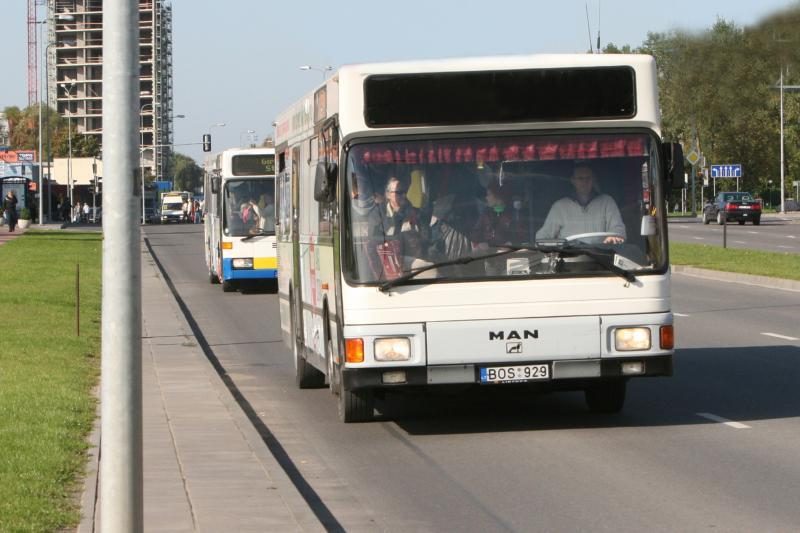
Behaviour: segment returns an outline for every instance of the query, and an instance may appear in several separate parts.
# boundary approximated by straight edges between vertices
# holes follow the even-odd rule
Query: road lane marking
[[[733,243],[742,244],[746,244],[746,241],[732,241]]]
[[[705,238],[696,236],[694,236],[693,239],[698,240],[705,240]]]
[[[756,231],[747,231],[747,233],[756,235],[760,233]]]
[[[798,341],[800,338],[793,337],[769,332],[763,332],[760,334],[767,336],[778,338],[784,340]]]
[[[794,239],[797,237],[793,235],[788,235],[787,238]]]
[[[730,427],[737,429],[751,429],[751,427],[747,425],[729,420],[710,413],[695,413],[699,416],[713,421],[718,422]]]
[[[780,245],[776,246],[779,248],[786,249],[794,249],[794,247],[792,246]]]
[[[683,317],[688,317],[691,315],[685,314],[674,312],[673,313],[674,316]]]

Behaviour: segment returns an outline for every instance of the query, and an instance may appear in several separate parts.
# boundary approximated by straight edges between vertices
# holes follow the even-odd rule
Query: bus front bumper
[[[550,374],[549,379],[509,383],[491,384],[491,386],[518,385],[526,385],[556,390],[563,389],[580,389],[600,379],[618,378],[671,376],[673,371],[673,354],[655,356],[546,361],[535,361],[534,365],[544,363],[549,364]],[[421,387],[452,385],[481,385],[480,376],[480,367],[488,365],[472,364],[426,366],[350,368],[342,369],[343,385],[346,390],[352,390],[386,388]],[[629,374],[625,372],[623,363],[642,363],[640,372]]]
[[[277,279],[277,273],[276,260],[273,258],[265,261],[260,258],[256,258],[253,262],[253,267],[247,268],[234,268],[233,264],[234,258],[223,258],[223,280],[267,279]]]

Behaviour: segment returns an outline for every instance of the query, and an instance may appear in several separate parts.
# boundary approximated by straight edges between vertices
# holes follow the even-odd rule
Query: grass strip
[[[80,519],[78,497],[86,461],[87,438],[95,417],[96,401],[92,393],[99,376],[102,236],[98,233],[30,232],[0,247],[0,262],[3,274],[3,292],[0,296],[2,323],[0,333],[0,531],[54,531],[76,526]],[[77,263],[80,267],[80,336],[76,335],[75,301]]]
[[[772,252],[743,249],[724,248],[716,246],[670,242],[670,262],[675,265],[685,265],[714,270],[795,280],[800,280],[800,254]]]

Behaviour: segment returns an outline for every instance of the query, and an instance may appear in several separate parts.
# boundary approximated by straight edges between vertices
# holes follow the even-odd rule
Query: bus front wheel
[[[227,280],[223,280],[222,283],[222,288],[223,292],[233,292],[236,290],[236,286],[234,282],[232,281]]]
[[[585,390],[585,400],[590,411],[597,413],[616,413],[621,411],[624,405],[626,394],[626,380],[619,379],[602,382],[591,386]]]
[[[345,390],[341,379],[339,379],[337,400],[339,417],[341,421],[347,423],[368,422],[373,420],[375,404],[375,400],[374,391],[367,389],[368,390],[353,391]]]

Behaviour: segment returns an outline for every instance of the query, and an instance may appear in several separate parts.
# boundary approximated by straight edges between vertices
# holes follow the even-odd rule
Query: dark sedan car
[[[759,225],[761,216],[761,203],[753,198],[752,194],[745,192],[719,192],[713,202],[706,203],[703,209],[702,218],[704,224],[709,224],[713,219],[720,225],[728,221],[736,221],[742,226],[748,219],[755,225]]]

